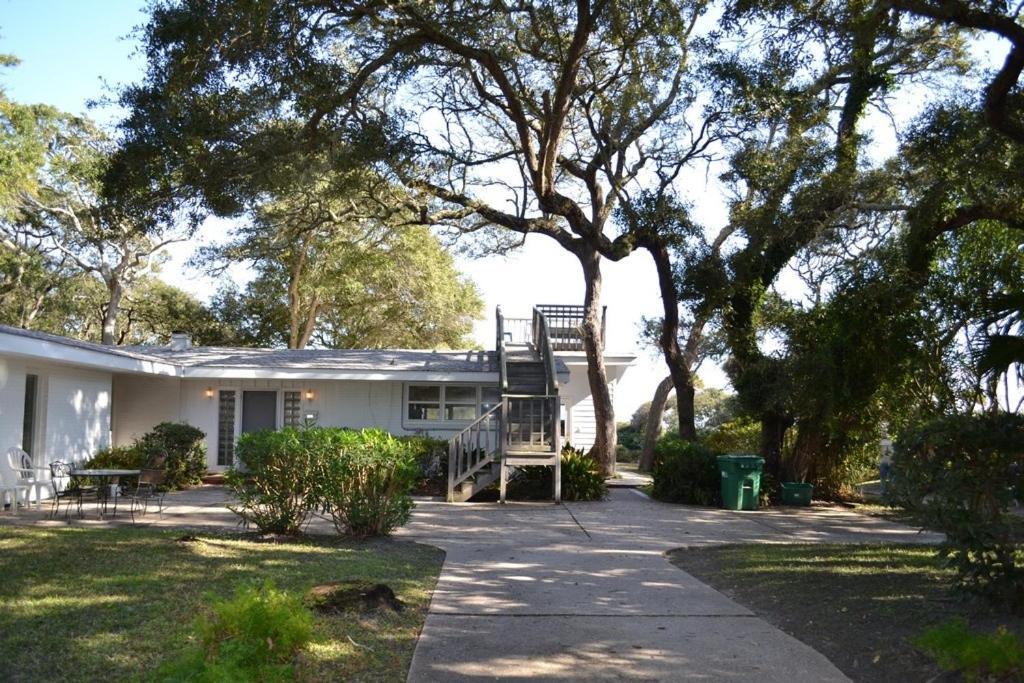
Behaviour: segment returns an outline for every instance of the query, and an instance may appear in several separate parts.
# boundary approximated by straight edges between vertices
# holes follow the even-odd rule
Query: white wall
[[[570,371],[569,382],[560,386],[559,393],[568,414],[568,422],[563,439],[574,447],[586,450],[592,447],[596,438],[596,423],[593,405],[593,400],[588,379],[586,362],[577,357],[563,358]],[[617,384],[629,366],[617,364],[607,364],[606,372],[613,401]],[[619,421],[628,420],[628,416],[615,416]]]
[[[10,446],[21,446],[24,414],[25,378],[27,374],[39,375],[37,402],[36,464],[43,466],[54,460],[83,461],[111,444],[111,373],[0,356],[0,449],[4,454]]]
[[[162,421],[185,422],[206,432],[208,464],[211,470],[217,469],[218,391],[230,389],[239,391],[256,390],[299,391],[302,395],[302,409],[304,413],[316,411],[318,425],[358,428],[378,427],[394,434],[427,433],[438,438],[450,438],[463,426],[432,426],[428,428],[406,424],[404,420],[404,383],[399,381],[316,380],[299,382],[288,380],[202,380],[153,377],[134,375],[114,375],[114,443],[121,445],[128,444]],[[240,413],[242,399],[238,396],[235,413]],[[312,391],[313,399],[306,398],[307,391]],[[207,397],[208,390],[212,391],[213,397]]]

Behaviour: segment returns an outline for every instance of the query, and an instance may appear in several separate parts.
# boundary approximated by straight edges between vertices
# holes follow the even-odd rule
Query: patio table
[[[139,476],[142,470],[136,469],[111,469],[75,469],[70,472],[71,477],[88,478],[96,480],[98,493],[101,503],[100,516],[105,516],[112,487],[116,486],[120,477]],[[114,494],[114,514],[116,517],[117,501],[118,495]]]

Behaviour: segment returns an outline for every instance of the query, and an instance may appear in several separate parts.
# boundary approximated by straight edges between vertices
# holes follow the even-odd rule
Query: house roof
[[[130,351],[189,367],[323,369],[362,371],[387,370],[396,372],[411,371],[454,372],[497,372],[494,353],[480,350],[456,351],[416,350],[387,350],[285,349],[211,347],[194,347],[184,350],[174,350],[167,347],[133,346],[127,347]]]
[[[498,374],[496,355],[493,351],[380,350],[290,349],[195,347],[182,350],[153,346],[131,346],[113,347],[51,334],[0,325],[0,350],[23,356],[115,371],[170,375],[190,378],[252,378],[285,377],[296,378],[379,379],[398,378],[412,380],[496,381]],[[568,376],[568,367],[559,358],[557,369],[558,374]]]

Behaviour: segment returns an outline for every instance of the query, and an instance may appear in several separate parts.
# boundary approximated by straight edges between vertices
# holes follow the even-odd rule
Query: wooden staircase
[[[500,480],[500,499],[504,503],[508,477],[512,468],[528,466],[549,466],[554,468],[554,500],[560,502],[560,484],[561,420],[555,359],[552,350],[548,324],[544,313],[535,306],[532,319],[505,319],[499,306],[497,310],[497,355],[501,401],[449,441],[448,501],[453,502],[467,501],[496,480]]]

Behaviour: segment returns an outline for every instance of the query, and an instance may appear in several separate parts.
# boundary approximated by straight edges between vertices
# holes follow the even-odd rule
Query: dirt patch
[[[749,545],[672,551],[669,556],[674,564],[754,611],[759,616],[822,653],[854,681],[872,683],[914,681],[956,681],[960,677],[942,671],[931,658],[916,648],[912,641],[926,629],[954,617],[964,617],[974,630],[990,632],[1001,626],[1020,633],[1024,631],[1023,619],[999,612],[978,600],[968,599],[949,591],[950,571],[940,566],[933,548],[907,545],[880,546],[830,545]]]
[[[392,589],[387,584],[347,581],[337,581],[314,586],[307,595],[307,603],[313,610],[323,614],[339,614],[349,612],[372,612],[381,609],[387,609],[397,612],[402,612],[406,606],[398,599]]]

